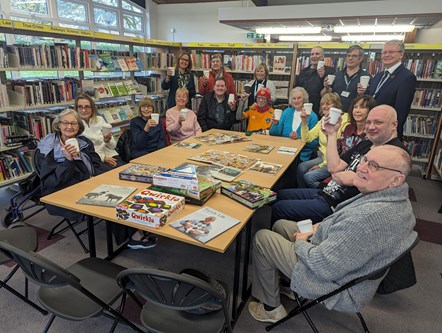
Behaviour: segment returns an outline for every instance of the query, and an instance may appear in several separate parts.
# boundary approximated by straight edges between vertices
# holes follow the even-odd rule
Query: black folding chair
[[[12,229],[0,230],[0,241],[5,241],[26,252],[36,250],[38,245],[37,235],[34,229],[30,227],[17,227]],[[17,264],[4,280],[0,280],[0,289],[3,288],[7,290],[46,316],[48,312],[37,305],[28,298],[28,279],[25,277],[25,295],[23,295],[7,284],[8,282],[18,270],[19,266]],[[0,250],[0,265],[9,263],[13,261],[11,257],[6,253]]]
[[[126,268],[100,258],[89,258],[83,259],[64,269],[51,261],[33,252],[26,252],[19,249],[6,242],[0,241],[0,249],[13,258],[23,271],[26,276],[40,287],[38,291],[38,300],[45,309],[49,311],[52,315],[42,332],[47,332],[57,316],[68,320],[80,321],[103,315],[115,320],[109,332],[113,332],[120,321],[138,332],[143,332],[123,316],[121,314],[125,301],[125,295],[116,280],[117,275]],[[121,297],[121,301],[118,311],[113,309],[112,305]]]
[[[294,296],[297,304],[297,306],[288,313],[288,315],[277,322],[266,327],[266,331],[268,331],[301,313],[302,313],[312,329],[315,333],[319,332],[307,312],[307,310],[329,298],[366,280],[376,280],[382,278],[393,265],[409,254],[419,241],[418,236],[411,246],[392,262],[377,270],[369,274],[353,280],[334,291],[326,295],[319,297],[314,300],[302,299],[298,294],[294,292]],[[365,333],[370,333],[361,312],[355,312],[359,318]]]
[[[151,332],[176,333],[210,333],[232,331],[226,297],[220,294],[211,284],[196,277],[186,274],[180,274],[149,268],[129,269],[118,274],[117,280],[119,284],[134,300],[142,308],[141,315],[141,322]],[[220,310],[205,314],[192,314],[188,312],[212,303],[215,299],[223,306]],[[146,300],[144,307],[135,296],[134,291]]]

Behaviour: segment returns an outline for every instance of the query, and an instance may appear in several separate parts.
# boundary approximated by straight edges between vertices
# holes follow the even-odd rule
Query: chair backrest
[[[35,149],[33,152],[32,157],[32,166],[35,173],[40,177],[40,170],[41,172],[40,166],[38,162],[38,161],[37,157],[40,152],[40,150],[39,149]]]
[[[28,278],[39,286],[52,288],[55,287],[59,287],[69,285],[79,290],[81,289],[80,279],[79,279],[74,275],[51,261],[31,251],[30,252],[26,252],[19,249],[6,242],[0,241],[0,250],[2,250],[10,256],[20,267]]]
[[[115,148],[122,160],[128,163],[130,161],[131,157],[131,150],[132,138],[130,129],[126,129],[121,135],[118,140],[117,143],[116,148]]]

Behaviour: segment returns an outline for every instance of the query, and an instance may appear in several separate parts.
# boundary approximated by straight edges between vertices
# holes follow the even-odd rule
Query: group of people
[[[275,85],[268,79],[269,73],[265,64],[257,66],[253,80],[246,85],[238,98],[232,76],[223,67],[223,57],[219,54],[212,54],[210,74],[199,78],[198,88],[203,97],[197,114],[191,110],[191,100],[196,92],[190,53],[184,52],[178,57],[174,75],[169,69],[161,87],[169,91],[168,106],[164,119],[155,116],[155,103],[147,96],[138,103],[138,116],[130,121],[131,139],[131,158],[139,157],[213,128],[230,129],[236,122],[247,121],[247,132],[268,131],[269,135],[298,139],[306,143],[300,154],[299,165],[289,176],[297,179],[297,188],[280,189],[272,207],[271,230],[261,230],[256,234],[253,245],[253,277],[252,294],[258,301],[250,302],[248,308],[254,319],[265,322],[274,322],[287,315],[280,301],[280,293],[290,295],[290,289],[305,297],[312,298],[328,293],[355,278],[377,269],[390,262],[413,243],[417,235],[413,230],[415,222],[408,196],[408,190],[405,180],[410,171],[410,157],[400,140],[403,126],[413,98],[416,79],[401,63],[404,50],[401,41],[386,42],[381,56],[386,71],[371,78],[366,88],[358,80],[367,73],[361,68],[364,52],[358,45],[348,48],[345,68],[336,74],[332,84],[326,76],[335,72],[328,66],[317,68],[325,54],[320,46],[311,49],[310,66],[301,71],[290,94],[288,106],[278,118],[272,105],[275,100]],[[116,150],[116,143],[111,132],[103,131],[104,119],[98,115],[94,101],[82,93],[75,99],[75,110],[64,110],[53,122],[54,133],[46,136],[38,145],[36,160],[39,165],[43,196],[124,164]],[[324,304],[329,308],[346,311],[357,311],[372,298],[380,281],[376,280],[357,285],[335,296]],[[129,246],[136,249],[154,247],[157,240],[154,235],[132,229]],[[300,233],[295,222],[310,218],[314,223],[312,232]],[[80,218],[78,213],[48,206],[48,212],[74,219]],[[336,124],[329,123],[331,107],[340,109],[344,112]],[[280,273],[291,280],[290,285],[280,285]],[[313,113],[306,112],[305,103],[313,103]]]

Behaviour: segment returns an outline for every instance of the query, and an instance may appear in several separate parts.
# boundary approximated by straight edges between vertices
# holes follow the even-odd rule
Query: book
[[[294,155],[295,155],[298,149],[294,147],[290,147],[282,146],[278,149],[277,153],[283,154]]]
[[[204,194],[205,195],[199,195],[199,199],[188,195],[188,191],[179,189],[162,187],[160,186],[151,186],[150,189],[153,190],[177,195],[184,196],[185,200],[185,203],[188,204],[202,206],[211,198],[216,191],[209,192]]]
[[[286,56],[275,55],[273,61],[273,72],[282,72],[282,74],[285,70],[286,64]]]
[[[120,96],[119,90],[118,89],[114,82],[109,82],[108,81],[107,86],[110,92],[113,97],[117,97]]]
[[[267,154],[271,151],[273,150],[274,146],[263,145],[257,144],[250,144],[245,147],[245,150],[251,152],[259,153],[263,154]]]
[[[243,155],[222,151],[213,150],[210,150],[198,155],[190,157],[188,159],[197,161],[201,162],[233,167],[239,169],[244,170],[256,163],[259,159],[250,157]]]
[[[190,149],[196,149],[200,147],[202,145],[200,144],[194,143],[190,143],[181,141],[173,145],[176,147]]]
[[[209,207],[205,207],[193,213],[188,215],[181,219],[170,224],[170,226],[196,240],[202,243],[206,243],[234,226],[241,221]]]
[[[442,60],[438,60],[433,74],[433,78],[436,79],[441,79],[442,77]]]
[[[128,187],[103,184],[96,188],[79,199],[76,203],[83,204],[100,206],[111,207],[115,207],[125,199],[132,193],[136,190],[136,187]]]
[[[277,193],[268,188],[257,185],[247,180],[241,180],[233,182],[229,185],[223,185],[221,188],[221,193],[235,200],[249,208],[254,209],[276,200]]]
[[[267,174],[269,174],[273,175],[277,174],[282,167],[283,165],[271,163],[270,162],[258,161],[252,166],[251,166],[249,170]]]
[[[84,79],[80,81],[81,83],[81,88],[82,92],[92,97],[94,97],[94,80]]]
[[[122,180],[136,181],[137,182],[152,183],[154,174],[160,173],[169,169],[161,167],[156,166],[140,164],[132,164],[131,166],[119,172],[119,178]]]
[[[252,140],[247,138],[242,135],[231,134],[227,133],[218,132],[213,134],[207,135],[201,135],[194,138],[208,145],[214,145],[230,143],[239,142],[250,141]]]
[[[105,83],[102,83],[98,82],[94,84],[95,93],[95,97],[97,98],[101,98],[112,97],[112,95],[109,89]]]
[[[120,96],[124,96],[128,95],[128,92],[123,82],[119,81],[120,82],[115,82],[115,86],[116,86]]]
[[[116,215],[118,219],[127,221],[155,228],[160,228],[166,224],[169,220],[183,209],[185,204],[185,200],[184,197],[156,191],[149,189],[145,189],[120,203],[116,208]]]
[[[137,89],[136,91],[134,84],[131,80],[124,80],[123,83],[125,85],[127,92],[128,95],[133,95],[137,93]]]

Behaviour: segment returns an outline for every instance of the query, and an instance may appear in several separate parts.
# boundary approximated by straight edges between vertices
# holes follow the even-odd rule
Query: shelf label
[[[35,23],[27,22],[21,22],[15,21],[13,24],[14,28],[19,29],[34,31],[49,32],[51,32],[50,28],[53,27],[48,25]]]
[[[247,48],[252,48],[267,49],[271,48],[284,49],[291,49],[290,45],[286,43],[213,43],[193,42],[183,44],[184,47],[188,47],[209,48],[240,48],[238,49]]]
[[[95,32],[94,35],[95,38],[103,39],[114,40],[116,39],[117,35],[109,34],[110,33]]]
[[[130,37],[130,41],[135,43],[139,43],[144,44],[146,41],[146,39],[141,37]]]
[[[409,50],[442,50],[442,44],[407,44],[407,42],[404,46],[406,51]]]
[[[151,45],[169,46],[175,46],[180,47],[181,45],[181,43],[177,42],[173,42],[161,40],[150,39],[146,39],[146,44]]]
[[[12,20],[4,19],[0,19],[0,27],[12,28],[13,26],[13,22]]]

